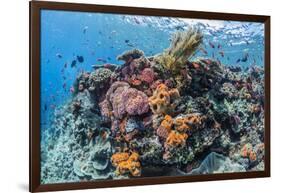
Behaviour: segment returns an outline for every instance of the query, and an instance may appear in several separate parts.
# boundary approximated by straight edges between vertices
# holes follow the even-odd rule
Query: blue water
[[[219,60],[226,65],[238,65],[244,68],[254,64],[263,66],[264,62],[264,26],[260,23],[238,22],[187,19],[173,18],[136,16],[95,13],[59,11],[41,10],[41,110],[41,121],[42,129],[48,128],[55,108],[63,104],[70,99],[71,95],[70,89],[76,77],[79,72],[92,70],[91,65],[107,63],[119,64],[123,63],[116,60],[116,56],[127,50],[135,48],[142,49],[147,56],[160,53],[169,46],[171,35],[177,30],[184,30],[193,25],[199,27],[202,31],[204,35],[204,44],[195,56],[199,56],[213,58]],[[76,59],[77,55],[83,56],[84,62],[81,63],[77,62],[76,67],[71,68],[71,62]],[[240,61],[246,56],[248,61]]]

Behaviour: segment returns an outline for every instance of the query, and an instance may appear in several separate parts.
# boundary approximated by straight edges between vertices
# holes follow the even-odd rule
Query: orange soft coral
[[[180,132],[185,132],[191,129],[192,126],[196,126],[200,124],[201,124],[201,118],[199,114],[190,114],[188,115],[183,117],[179,117],[175,119],[174,123],[175,127],[176,130]]]
[[[171,116],[167,115],[166,115],[162,121],[159,127],[157,128],[156,132],[159,137],[164,138],[166,139],[168,136],[172,128],[173,124],[173,120]]]
[[[189,136],[185,133],[179,133],[173,130],[173,131],[170,132],[168,138],[166,140],[166,145],[175,147],[177,146],[181,146],[185,145],[186,140],[188,137]]]
[[[163,118],[165,119],[162,121],[160,126],[161,126],[167,129],[168,132],[170,132],[173,125],[173,120],[171,116],[167,115]]]
[[[123,152],[118,152],[120,153],[116,153],[112,155],[111,160],[113,166],[117,167],[119,163],[120,163],[129,159],[129,153]]]
[[[154,114],[163,114],[167,113],[167,111],[171,110],[172,107],[173,109],[173,104],[171,104],[172,100],[179,97],[179,93],[177,89],[173,89],[169,90],[167,86],[165,84],[161,84],[159,85],[158,85],[152,96],[149,99],[149,104],[151,109]]]
[[[116,169],[116,174],[119,175],[123,175],[127,173],[129,173],[133,176],[140,176],[141,172],[141,166],[139,160],[139,154],[135,152],[134,152],[129,155],[129,153],[116,153],[112,155],[111,160],[114,167],[115,165]]]

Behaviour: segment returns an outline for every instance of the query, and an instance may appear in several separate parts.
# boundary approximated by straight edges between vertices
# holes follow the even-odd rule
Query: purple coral
[[[148,97],[142,92],[134,88],[130,88],[124,90],[122,98],[123,99],[123,103],[125,106],[126,112],[130,115],[140,115],[144,113],[148,112],[149,108],[148,101]]]
[[[148,98],[145,93],[142,92],[134,88],[130,88],[128,83],[119,81],[114,83],[113,83],[106,95],[106,100],[111,104],[113,112],[114,117],[121,119],[122,118],[127,114],[130,115],[140,115],[144,113],[148,112],[149,108],[148,102]],[[105,100],[100,104],[106,104]],[[105,110],[107,110],[106,107]]]
[[[150,84],[154,81],[155,77],[155,73],[154,73],[153,69],[149,68],[145,68],[141,73],[140,76],[140,80],[142,80],[142,81],[147,83]]]

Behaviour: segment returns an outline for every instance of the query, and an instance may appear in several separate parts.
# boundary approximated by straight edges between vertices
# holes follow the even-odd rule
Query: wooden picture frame
[[[239,14],[221,13],[207,12],[189,11],[132,7],[112,6],[66,3],[39,1],[31,1],[29,6],[30,10],[30,67],[30,96],[29,100],[30,106],[29,119],[30,125],[30,152],[29,156],[30,162],[29,169],[30,167],[30,192],[56,191],[63,190],[68,190],[111,187],[159,184],[205,181],[237,179],[249,178],[270,177],[270,16],[251,15]],[[265,115],[264,126],[264,142],[265,148],[264,165],[264,171],[259,171],[236,173],[228,173],[182,176],[170,176],[160,177],[138,178],[114,180],[106,180],[56,184],[40,184],[40,107],[40,67],[40,48],[41,44],[40,35],[41,30],[40,15],[40,10],[61,10],[66,11],[93,12],[136,15],[153,16],[162,16],[188,18],[237,21],[258,22],[264,24],[264,49],[265,92],[264,117]]]

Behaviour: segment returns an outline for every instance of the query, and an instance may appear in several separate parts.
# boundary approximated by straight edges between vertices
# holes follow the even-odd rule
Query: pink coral
[[[130,115],[140,115],[144,113],[148,112],[149,108],[148,102],[148,98],[145,93],[142,92],[134,88],[130,88],[129,84],[125,82],[116,82],[111,85],[111,86],[106,95],[106,98],[107,102],[103,101],[100,105],[105,110],[102,110],[102,113],[107,113],[107,109],[112,109],[112,114],[113,112],[114,117],[121,119],[122,118],[127,114]]]
[[[122,100],[125,107],[126,111],[129,115],[140,115],[144,113],[148,112],[149,108],[148,101],[148,97],[142,92],[134,88],[127,88],[129,89],[125,89],[122,94]]]
[[[145,68],[141,73],[139,77],[142,81],[147,83],[150,84],[154,81],[155,77],[155,73],[154,73],[153,69],[149,68]]]

